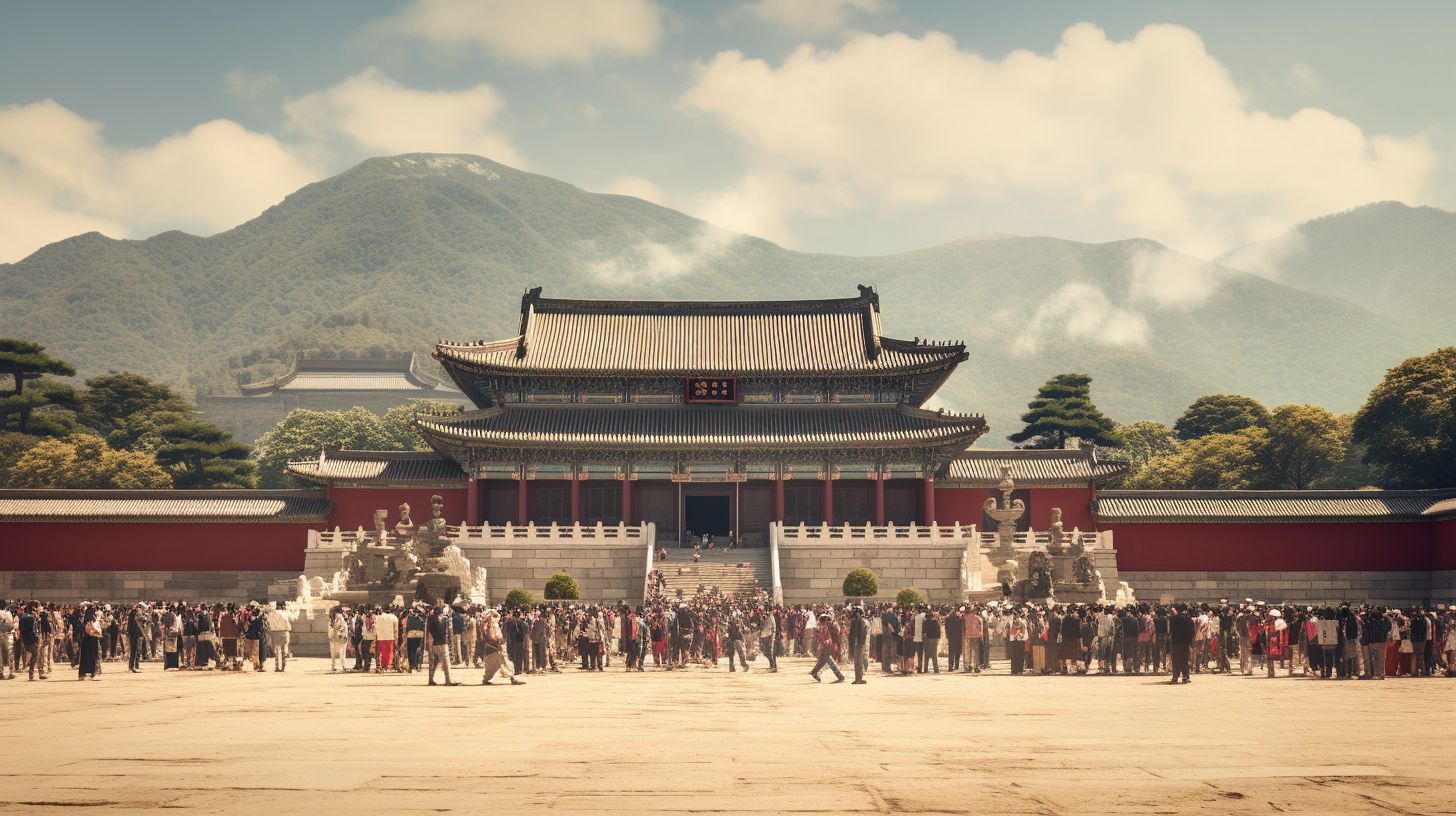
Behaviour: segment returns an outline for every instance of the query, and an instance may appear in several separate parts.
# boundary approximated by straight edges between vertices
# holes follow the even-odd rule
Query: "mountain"
[[[298,191],[250,222],[206,239],[173,231],[137,242],[88,233],[43,248],[20,262],[0,266],[0,309],[8,317],[4,334],[36,339],[87,374],[125,368],[212,394],[281,370],[289,349],[429,349],[437,338],[509,337],[517,330],[519,295],[530,284],[561,297],[747,299],[849,296],[857,283],[875,283],[882,293],[884,331],[892,336],[966,340],[973,356],[936,398],[947,407],[985,413],[993,428],[985,443],[1002,445],[1038,384],[1062,371],[1092,374],[1094,399],[1117,420],[1172,419],[1199,393],[1237,390],[1272,403],[1310,400],[1340,411],[1355,408],[1388,365],[1432,347],[1428,333],[1334,297],[1311,293],[1184,256],[1145,239],[1088,245],[1054,238],[987,235],[902,254],[863,258],[793,252],[759,239],[727,233],[681,213],[630,197],[587,193],[569,184],[471,156],[416,154],[374,159]]]
[[[1398,202],[1380,202],[1305,222],[1282,236],[1233,251],[1219,259],[1221,263],[1268,277],[1299,289],[1339,297],[1397,321],[1414,324],[1434,333],[1442,344],[1456,341],[1456,240],[1456,214],[1432,207],[1411,207]]]

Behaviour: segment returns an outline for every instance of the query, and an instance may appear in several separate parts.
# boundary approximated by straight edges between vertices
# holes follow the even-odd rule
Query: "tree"
[[[1259,466],[1259,455],[1269,434],[1264,428],[1250,427],[1230,434],[1212,434],[1190,440],[1174,451],[1154,458],[1128,480],[1126,487],[1137,489],[1247,489],[1261,486],[1262,475]]]
[[[79,394],[78,417],[82,423],[98,432],[115,448],[134,448],[145,434],[156,427],[158,414],[167,417],[166,422],[171,422],[175,417],[191,416],[194,407],[167,385],[154,382],[140,375],[127,372],[112,372],[85,380],[86,389]]]
[[[1029,411],[1020,418],[1027,425],[1023,430],[1008,437],[1011,441],[1029,448],[1065,448],[1069,439],[1079,439],[1102,445],[1115,445],[1114,424],[1097,409],[1090,397],[1090,376],[1082,374],[1068,373],[1056,376],[1040,387],[1036,397],[1028,405]]]
[[[158,489],[172,487],[172,480],[149,453],[112,450],[100,437],[89,434],[75,434],[63,439],[49,438],[39,441],[22,455],[12,470],[9,487],[19,488],[136,489]]]
[[[42,378],[50,374],[67,377],[77,372],[71,364],[45,353],[45,347],[37,342],[0,337],[0,377],[10,377],[9,391],[0,391],[0,415],[6,428],[24,433],[34,433],[40,436],[56,436],[71,431],[66,421],[53,417],[35,417],[36,412],[48,407],[73,408],[76,403],[76,391],[64,383]],[[26,393],[25,384],[34,381],[36,386]]]
[[[256,464],[248,460],[249,448],[233,440],[229,433],[210,423],[195,419],[180,419],[158,429],[161,441],[155,452],[156,462],[171,472],[175,486],[183,489],[204,488],[249,488],[257,484],[254,475]]]
[[[1331,475],[1346,453],[1346,436],[1338,417],[1327,410],[1314,405],[1280,405],[1269,415],[1266,438],[1256,453],[1261,482],[1272,487],[1286,489],[1308,489],[1317,481]]]
[[[523,589],[517,588],[509,591],[506,596],[503,602],[503,607],[508,610],[526,609],[534,604],[534,599],[530,592]]]
[[[1318,481],[1317,486],[1324,489],[1374,489],[1380,482],[1380,477],[1375,468],[1365,463],[1368,449],[1365,445],[1353,442],[1354,412],[1337,415],[1337,420],[1340,424],[1342,438],[1345,440],[1345,451],[1340,461],[1335,464],[1331,472]]]
[[[436,400],[409,400],[408,402],[388,408],[382,418],[382,428],[394,450],[425,450],[429,449],[414,426],[414,421],[421,416],[447,416],[460,413],[461,408],[460,404]]]
[[[900,590],[896,596],[896,603],[902,606],[923,604],[927,601],[925,597],[918,589],[906,587]]]
[[[15,467],[23,455],[42,440],[41,437],[10,431],[0,431],[0,487],[14,486],[10,482]]]
[[[263,434],[255,443],[251,458],[259,465],[259,484],[264,487],[281,487],[286,483],[284,469],[288,461],[316,458],[321,448],[329,446],[366,450],[399,450],[394,441],[386,431],[380,416],[356,406],[346,411],[315,411],[307,409],[294,409],[276,426]]]
[[[1365,462],[1381,471],[1384,486],[1395,488],[1436,488],[1456,485],[1456,346],[1440,349],[1430,354],[1405,360],[1389,370],[1357,413],[1353,429],[1353,442],[1366,447]]]
[[[1269,413],[1265,407],[1256,400],[1245,396],[1228,394],[1215,394],[1198,397],[1175,423],[1174,428],[1179,438],[1186,440],[1194,439],[1209,435],[1234,433],[1248,427],[1264,427],[1268,424]]]
[[[558,572],[549,579],[544,588],[545,598],[549,600],[576,600],[580,598],[580,588],[576,581],[568,574],[564,572]]]
[[[1117,447],[1121,456],[1131,463],[1135,469],[1140,468],[1155,458],[1173,453],[1179,448],[1179,440],[1174,430],[1163,423],[1144,420],[1125,425],[1118,425],[1115,432],[1118,442]]]
[[[850,571],[844,580],[842,589],[844,597],[866,597],[878,595],[879,590],[879,583],[876,574],[868,568],[861,567]]]

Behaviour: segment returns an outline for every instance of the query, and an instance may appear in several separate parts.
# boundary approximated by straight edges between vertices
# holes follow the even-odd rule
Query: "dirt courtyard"
[[[99,682],[77,682],[67,666],[47,681],[0,683],[0,735],[6,747],[0,813],[232,812],[258,814],[555,813],[950,813],[1033,814],[1456,813],[1456,680],[1339,681],[1198,675],[1186,686],[1171,687],[1151,677],[1010,677],[1001,663],[990,674],[884,678],[875,670],[865,686],[814,684],[804,660],[783,661],[781,673],[692,670],[668,673],[577,673],[531,677],[524,687],[480,687],[480,670],[457,670],[460,687],[427,687],[423,675],[329,675],[324,659],[296,659],[285,673],[163,673],[154,662],[137,675],[112,662]]]

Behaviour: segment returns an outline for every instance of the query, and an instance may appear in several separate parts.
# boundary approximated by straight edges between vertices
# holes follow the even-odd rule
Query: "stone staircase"
[[[653,565],[665,576],[667,587],[664,596],[670,599],[677,598],[681,588],[684,600],[698,595],[700,588],[711,591],[715,586],[723,594],[750,595],[754,592],[755,582],[766,592],[771,592],[772,586],[770,552],[767,548],[731,550],[703,550],[701,561],[694,564],[690,549],[671,549],[667,562],[658,561]]]

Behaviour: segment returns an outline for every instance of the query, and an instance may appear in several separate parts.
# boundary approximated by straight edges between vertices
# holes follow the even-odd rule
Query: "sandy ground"
[[[6,747],[0,813],[235,812],[259,814],[521,812],[547,809],[560,813],[776,812],[1067,813],[1456,813],[1456,681],[1395,679],[1374,682],[1199,676],[1188,686],[1169,687],[1150,677],[1010,677],[1000,665],[993,674],[883,678],[875,671],[866,686],[813,684],[805,661],[786,661],[780,673],[708,671],[585,674],[574,671],[530,679],[526,687],[480,687],[480,670],[459,670],[460,687],[427,687],[421,675],[328,675],[326,659],[298,659],[284,673],[164,674],[153,663],[138,675],[109,663],[100,682],[77,682],[68,670],[47,681],[0,683],[0,739]]]

